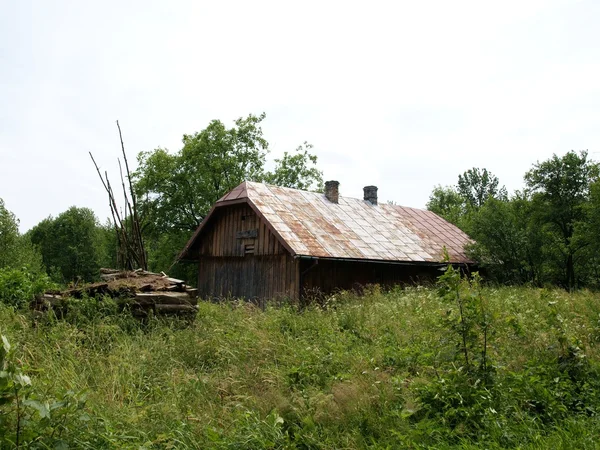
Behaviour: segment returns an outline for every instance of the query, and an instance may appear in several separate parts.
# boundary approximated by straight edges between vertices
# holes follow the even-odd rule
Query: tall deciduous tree
[[[4,202],[1,198],[0,201],[0,268],[11,266],[19,248],[19,238],[18,221],[14,214],[6,209]]]
[[[183,135],[183,148],[173,155],[163,149],[140,153],[138,157],[139,166],[135,174],[135,186],[146,225],[162,231],[171,230],[190,231],[196,228],[216,200],[243,180],[254,178],[262,174],[268,144],[262,135],[260,124],[265,115],[258,116],[250,115],[246,118],[237,120],[234,127],[229,129],[220,121],[214,120],[203,130],[192,135]]]
[[[264,113],[258,116],[252,115],[236,120],[233,128],[227,128],[220,120],[214,120],[203,130],[192,135],[183,135],[183,147],[179,152],[172,154],[163,149],[142,153],[138,156],[139,166],[135,174],[135,185],[147,226],[162,230],[194,231],[214,203],[227,192],[245,180],[266,181],[289,187],[308,189],[314,187],[318,188],[322,182],[321,172],[316,169],[317,158],[309,151],[313,148],[308,144],[299,147],[294,155],[286,153],[277,161],[274,172],[266,172],[265,167],[268,145],[260,126],[265,117]]]
[[[264,181],[278,186],[291,187],[303,190],[308,190],[312,189],[322,191],[323,185],[322,173],[317,168],[317,156],[310,153],[313,147],[310,143],[305,142],[297,148],[294,154],[291,154],[286,151],[281,159],[275,159],[276,166],[274,172],[267,172],[264,177]]]
[[[458,193],[456,189],[450,186],[443,187],[438,185],[433,190],[426,205],[427,209],[435,213],[449,222],[460,227],[461,227],[461,222],[466,212],[465,203],[465,199]]]
[[[470,236],[476,241],[470,248],[470,255],[488,270],[488,275],[500,282],[509,283],[540,282],[542,260],[539,245],[539,234],[540,230],[535,227],[530,227],[531,203],[522,193],[517,193],[511,200],[488,199],[472,218]]]
[[[14,214],[5,207],[4,201],[0,198],[0,268],[13,268],[20,269],[26,266],[34,273],[42,271],[41,256],[31,244],[28,237],[20,234],[19,229],[19,221]]]
[[[499,187],[499,179],[486,169],[472,168],[459,175],[457,186],[436,186],[432,192],[426,207],[468,233],[471,231],[472,221],[478,210],[490,199],[507,200],[507,193],[505,187]]]
[[[476,242],[470,249],[472,256],[489,269],[489,275],[502,282],[530,282],[540,285],[548,283],[557,284],[569,289],[583,284],[599,286],[600,282],[600,221],[600,185],[598,164],[589,160],[586,151],[578,152],[572,151],[562,156],[553,155],[549,160],[537,163],[525,175],[526,189],[509,197],[497,178],[488,171],[474,168],[461,174],[456,188],[435,187],[427,207],[456,224],[470,235]]]
[[[584,264],[580,264],[579,270],[582,272],[587,272],[587,276],[588,282],[596,287],[600,286],[600,181],[596,181],[590,185],[590,197],[589,201],[585,206],[585,212],[588,219],[586,223],[577,229],[578,234],[582,235],[588,244],[582,251],[585,253],[584,258]]]
[[[535,216],[538,226],[543,226],[549,234],[548,241],[553,251],[558,253],[562,259],[563,281],[565,287],[572,288],[577,284],[575,269],[579,252],[589,243],[576,232],[587,222],[586,210],[585,206],[590,197],[590,185],[598,179],[599,167],[597,163],[588,160],[587,151],[576,152],[571,151],[561,157],[554,155],[548,160],[534,165],[533,169],[526,173],[525,180],[528,188],[532,195],[532,199],[535,210]]]
[[[465,200],[468,205],[475,208],[480,208],[490,198],[495,198],[503,200],[508,196],[505,187],[499,185],[499,179],[486,169],[473,168],[466,171],[458,177],[457,191]]]
[[[86,281],[90,281],[97,275],[100,264],[102,241],[101,231],[94,213],[88,208],[71,207],[56,218],[49,217],[38,224],[28,233],[32,242],[40,248],[44,264],[56,281],[63,282],[74,281],[80,278]]]

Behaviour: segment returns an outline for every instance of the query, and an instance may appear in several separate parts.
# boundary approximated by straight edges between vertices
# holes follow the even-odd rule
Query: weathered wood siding
[[[288,255],[256,256],[251,255],[244,257],[204,257],[200,259],[199,270],[198,288],[200,296],[208,299],[231,298],[244,298],[261,304],[265,300],[297,299],[298,295],[297,275],[298,261]]]
[[[209,299],[230,298],[243,298],[262,304],[264,300],[289,298],[296,299],[299,293],[298,274],[299,262],[293,258],[248,204],[237,204],[218,209],[203,231],[198,250],[199,263],[198,282],[199,296]]]
[[[254,246],[254,255],[279,255],[287,253],[285,249],[263,221],[258,217],[248,204],[239,204],[217,209],[212,220],[203,231],[199,251],[199,256],[245,256],[248,246]],[[248,233],[256,231],[256,237],[241,237],[240,233]]]
[[[352,289],[369,284],[379,284],[383,286],[389,286],[399,284],[410,284],[434,281],[441,273],[437,267],[408,265],[401,265],[381,263],[348,261],[320,260],[316,265],[314,260],[301,260],[300,266],[301,282],[301,294],[318,292],[328,294],[340,289]]]

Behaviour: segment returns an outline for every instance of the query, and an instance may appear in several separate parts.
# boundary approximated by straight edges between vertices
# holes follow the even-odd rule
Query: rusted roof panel
[[[248,182],[244,182],[225,195],[220,199],[219,198],[218,202],[226,201],[235,200],[239,198],[243,198],[247,197],[246,187],[247,183]]]
[[[471,262],[465,254],[464,247],[471,240],[461,230],[429,211],[387,204],[373,205],[367,201],[339,196],[339,204],[332,203],[322,194],[251,182],[245,182],[217,201],[217,205],[244,198],[254,205],[294,252],[300,256],[416,262],[441,262],[443,258],[443,247],[447,249],[452,263]]]

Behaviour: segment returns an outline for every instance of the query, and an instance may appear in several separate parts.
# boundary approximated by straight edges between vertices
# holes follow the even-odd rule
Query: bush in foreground
[[[49,279],[46,275],[32,272],[26,268],[20,269],[15,269],[5,268],[0,270],[0,302],[16,308],[22,308],[29,304],[35,297],[51,287],[51,283]]]

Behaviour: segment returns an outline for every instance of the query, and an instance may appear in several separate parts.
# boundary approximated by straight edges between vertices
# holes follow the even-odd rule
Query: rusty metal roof
[[[419,209],[386,204],[374,205],[364,200],[339,196],[339,204],[331,203],[323,194],[253,182],[244,182],[220,199],[214,207],[219,207],[246,200],[270,225],[295,256],[404,262],[441,262],[443,258],[443,247],[447,248],[452,263],[470,263],[463,246],[471,241],[465,233],[432,212]],[[194,235],[182,253],[184,255],[198,236],[204,222]]]

